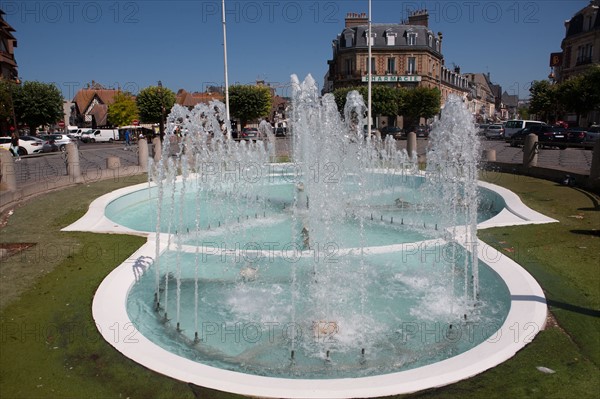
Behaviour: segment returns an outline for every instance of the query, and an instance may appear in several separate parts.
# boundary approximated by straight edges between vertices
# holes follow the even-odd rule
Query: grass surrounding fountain
[[[61,228],[78,219],[93,199],[106,192],[143,181],[143,176],[122,181],[107,181],[70,188],[41,196],[15,209],[5,226],[0,228],[0,243],[28,242],[37,244],[0,262],[0,398],[62,397],[172,397],[235,398],[239,396],[189,386],[152,372],[122,356],[97,333],[91,315],[91,301],[96,288],[105,275],[143,243],[140,237],[59,232]],[[597,255],[600,251],[600,210],[597,197],[579,190],[528,177],[500,174],[487,174],[485,179],[513,190],[531,207],[562,222],[557,224],[489,229],[479,233],[482,238],[526,267],[540,283],[548,296],[550,308],[560,325],[551,325],[512,359],[493,369],[471,379],[446,387],[408,396],[421,398],[436,397],[596,397],[600,387],[600,275]],[[124,326],[114,326],[114,339],[123,339],[127,331]],[[553,375],[538,371],[539,365],[554,370]],[[512,329],[502,334],[516,334]]]

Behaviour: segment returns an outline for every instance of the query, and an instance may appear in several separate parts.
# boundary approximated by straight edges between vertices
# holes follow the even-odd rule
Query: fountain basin
[[[119,190],[95,200],[85,217],[66,229],[73,231],[119,232],[147,235],[148,242],[107,277],[100,286],[94,299],[93,308],[94,317],[101,333],[106,340],[127,356],[151,369],[174,378],[215,389],[244,394],[268,397],[372,397],[411,392],[452,383],[479,373],[496,365],[509,358],[532,339],[544,325],[546,314],[545,300],[541,289],[532,277],[518,265],[482,242],[477,246],[478,258],[503,280],[508,292],[509,310],[501,326],[492,332],[478,345],[462,353],[434,363],[398,372],[387,371],[382,375],[319,379],[295,378],[285,378],[250,374],[213,367],[174,354],[158,346],[138,329],[127,310],[128,295],[134,290],[135,283],[142,278],[149,265],[139,260],[154,257],[156,253],[155,233],[144,232],[120,225],[108,219],[104,214],[106,207],[118,198],[129,198],[129,204],[118,205],[127,208],[148,194],[141,191],[147,189],[147,185],[139,185],[126,189]],[[490,184],[480,184],[503,198],[505,206],[493,218],[480,222],[480,228],[500,225],[553,222],[553,220],[525,207],[514,194]],[[366,248],[372,254],[392,253],[403,249],[401,243]],[[160,240],[162,247],[157,251],[163,255],[167,250],[167,240]],[[426,330],[413,330],[413,334],[427,334]]]

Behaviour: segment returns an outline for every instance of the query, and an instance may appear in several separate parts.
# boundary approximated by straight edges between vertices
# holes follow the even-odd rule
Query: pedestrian
[[[19,136],[17,132],[16,131],[12,133],[11,137],[11,141],[10,150],[13,154],[14,157],[16,157],[15,162],[17,161],[21,161],[21,158],[19,154]]]
[[[125,143],[126,147],[123,149],[128,150],[130,150],[131,146],[131,141],[130,143],[131,138],[131,134],[128,128],[125,132]]]

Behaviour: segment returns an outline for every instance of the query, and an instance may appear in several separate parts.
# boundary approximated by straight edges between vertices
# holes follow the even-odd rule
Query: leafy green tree
[[[379,115],[393,117],[399,115],[404,105],[404,97],[405,91],[402,89],[377,85],[372,87],[372,112],[373,116]],[[360,87],[341,88],[337,89],[333,92],[338,109],[342,114],[344,109],[348,92],[356,89],[362,96],[365,103],[367,105],[368,93],[368,86],[358,86]]]
[[[268,116],[271,110],[272,99],[270,89],[267,87],[262,86],[240,85],[234,85],[229,88],[229,95],[231,115],[240,119],[241,127],[245,126],[246,122],[262,117]]]
[[[164,116],[169,113],[176,100],[176,94],[168,88],[156,86],[149,86],[140,91],[140,92],[136,98],[136,103],[141,121],[147,123],[158,123],[162,121]]]
[[[4,128],[5,121],[7,126],[14,126],[15,122],[13,116],[13,94],[15,90],[15,83],[2,79],[0,79],[0,121],[3,125],[1,126]]]
[[[541,81],[534,81],[531,86],[530,91],[531,96],[530,99],[529,113],[537,115],[538,120],[549,121],[552,115],[556,115],[559,111],[558,108],[560,104],[557,94],[557,87],[553,85],[547,80]]]
[[[564,110],[574,112],[577,116],[577,121],[579,124],[581,115],[586,114],[600,107],[600,66],[595,66],[586,71],[586,73],[572,77],[559,85],[557,89],[557,96]]]
[[[528,107],[523,106],[518,108],[518,114],[521,119],[531,119],[530,115],[530,111]]]
[[[114,98],[114,102],[108,107],[108,123],[114,126],[119,126],[130,125],[132,121],[139,118],[139,111],[134,97],[129,93],[123,93],[119,92]]]
[[[440,112],[441,98],[441,94],[438,88],[418,87],[407,91],[405,98],[404,113],[410,123],[404,125],[411,127],[417,125],[419,118],[423,118],[427,119],[432,117]]]
[[[59,90],[55,85],[34,81],[27,81],[21,85],[15,86],[15,90],[13,96],[13,100],[16,116],[19,122],[23,122],[28,125],[32,134],[38,126],[54,123],[60,120],[64,117],[63,106],[63,99]]]

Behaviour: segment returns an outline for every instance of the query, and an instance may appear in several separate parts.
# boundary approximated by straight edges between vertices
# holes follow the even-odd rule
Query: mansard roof
[[[372,47],[377,48],[402,48],[420,46],[425,47],[429,47],[429,36],[432,36],[434,45],[432,49],[435,51],[435,40],[439,39],[431,30],[424,26],[419,25],[397,24],[371,24],[371,30],[374,40]],[[368,30],[368,25],[358,25],[360,26],[349,27],[345,28],[336,40],[338,46],[342,48],[346,48],[345,44],[346,36],[350,34],[354,36],[354,42],[351,48],[367,48],[367,42],[366,38]],[[414,45],[409,46],[406,39],[409,33],[416,33],[416,40]],[[394,33],[396,34],[395,44],[391,46],[387,44],[387,36]]]

